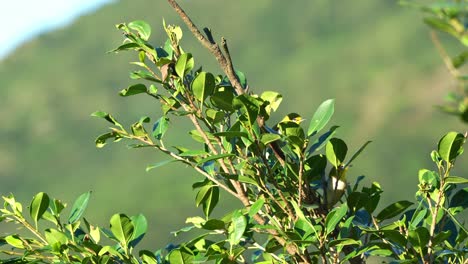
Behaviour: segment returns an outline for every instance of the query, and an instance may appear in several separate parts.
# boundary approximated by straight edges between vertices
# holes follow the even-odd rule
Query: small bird
[[[349,167],[341,165],[337,167],[333,167],[330,171],[329,176],[327,180],[327,186],[326,195],[327,207],[330,209],[340,200],[344,193],[347,187],[346,176],[347,171]]]

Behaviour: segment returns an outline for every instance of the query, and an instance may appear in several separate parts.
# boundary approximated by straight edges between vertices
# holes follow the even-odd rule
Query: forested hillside
[[[247,75],[251,90],[278,90],[285,97],[281,113],[297,112],[308,118],[313,114],[319,103],[329,98],[336,98],[336,112],[332,123],[340,126],[338,136],[346,139],[354,150],[368,140],[374,141],[349,171],[350,181],[364,173],[368,181],[380,181],[387,199],[392,195],[409,198],[416,189],[418,169],[431,164],[428,154],[449,126],[454,130],[467,129],[459,122],[433,108],[452,87],[448,76],[417,11],[399,6],[394,1],[306,1],[293,3],[285,1],[248,0],[230,1],[204,0],[199,1],[179,1],[199,26],[209,26],[216,37],[225,36],[229,42],[235,65]],[[70,200],[88,190],[94,191],[88,215],[102,225],[115,212],[143,213],[149,218],[151,239],[146,240],[160,246],[168,242],[169,232],[183,226],[183,218],[199,213],[190,209],[194,195],[188,183],[191,177],[198,177],[194,172],[177,164],[171,165],[146,173],[145,166],[167,158],[151,150],[129,150],[122,144],[95,149],[94,138],[105,130],[101,121],[89,117],[96,109],[114,113],[122,123],[130,124],[142,115],[151,113],[154,120],[159,117],[158,107],[149,99],[137,96],[124,100],[116,93],[131,84],[128,73],[133,67],[126,52],[117,55],[105,53],[121,43],[122,37],[113,24],[142,19],[153,25],[152,42],[159,45],[163,18],[169,23],[182,24],[165,1],[126,0],[107,6],[95,13],[81,18],[69,27],[43,35],[19,48],[0,63],[0,195],[15,193],[19,199],[27,199],[40,190]],[[195,63],[216,70],[215,62],[184,28],[185,47],[194,50]],[[188,137],[171,130],[171,136],[183,139]]]

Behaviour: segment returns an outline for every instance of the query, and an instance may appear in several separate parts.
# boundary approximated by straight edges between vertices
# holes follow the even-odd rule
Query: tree
[[[317,109],[306,129],[303,128],[303,118],[297,113],[289,113],[279,123],[272,125],[268,122],[282,102],[282,95],[272,91],[256,94],[250,91],[245,74],[235,68],[225,38],[218,44],[209,29],[205,28],[202,33],[174,0],[168,0],[192,33],[216,58],[224,75],[217,75],[196,67],[194,56],[181,47],[182,31],[179,26],[163,24],[168,39],[158,47],[150,44],[151,27],[144,20],[116,25],[126,38],[113,52],[135,51],[138,59],[134,64],[142,69],[131,72],[131,78],[139,81],[120,92],[123,97],[138,95],[151,96],[160,105],[163,115],[149,128],[150,117],[144,116],[127,128],[109,113],[99,111],[92,114],[111,123],[110,131],[96,138],[96,147],[102,147],[109,141],[129,140],[134,148],[151,148],[167,154],[170,159],[148,166],[148,171],[173,161],[185,164],[203,176],[205,180],[192,184],[198,191],[195,200],[197,206],[202,206],[204,215],[187,219],[188,225],[175,233],[198,231],[193,239],[156,251],[140,250],[136,256],[134,249],[145,234],[147,223],[144,215],[131,216],[116,214],[110,218],[110,228],[99,228],[89,223],[83,216],[91,193],[82,194],[75,202],[70,214],[64,222],[61,214],[66,205],[44,193],[37,194],[29,205],[29,221],[23,213],[23,207],[12,195],[4,198],[5,202],[0,217],[1,221],[16,223],[29,231],[29,235],[9,234],[0,238],[1,252],[12,256],[5,263],[37,262],[42,263],[60,262],[73,263],[192,263],[196,262],[237,263],[261,262],[266,263],[364,263],[369,256],[388,257],[398,263],[412,263],[417,260],[422,263],[446,262],[459,263],[466,261],[467,230],[457,216],[467,207],[466,196],[468,189],[459,186],[468,182],[465,178],[450,175],[457,157],[462,154],[467,135],[455,132],[445,134],[431,154],[436,170],[423,169],[418,172],[419,182],[415,203],[408,201],[398,201],[377,212],[382,189],[376,181],[370,186],[361,186],[362,176],[354,183],[346,182],[346,173],[354,161],[370,142],[365,143],[350,156],[345,141],[336,137],[337,125],[322,132],[332,117],[335,105],[333,99],[324,101]],[[168,147],[165,136],[172,126],[171,119],[186,118],[193,124],[193,130],[189,131],[197,147],[179,146]],[[243,206],[218,219],[211,214],[220,200],[220,192],[224,192],[238,199]],[[42,231],[39,227],[39,220],[47,220],[52,226]],[[107,236],[112,242],[101,241],[101,235]]]

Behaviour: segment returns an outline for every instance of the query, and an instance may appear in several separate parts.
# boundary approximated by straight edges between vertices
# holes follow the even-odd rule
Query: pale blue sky
[[[0,0],[0,23],[1,27],[0,42],[0,59],[8,55],[17,46],[41,33],[68,25],[81,15],[95,10],[105,4],[116,1],[114,0]]]

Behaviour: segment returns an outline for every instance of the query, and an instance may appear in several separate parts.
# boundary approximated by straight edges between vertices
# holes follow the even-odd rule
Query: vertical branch
[[[188,16],[185,12],[178,4],[175,0],[168,0],[168,2],[173,8],[177,13],[193,34],[205,48],[207,48],[214,56],[220,65],[221,68],[229,79],[237,93],[239,95],[244,93],[244,91],[235,72],[232,64],[230,59],[226,59],[221,50],[211,36],[208,40],[200,31]]]

